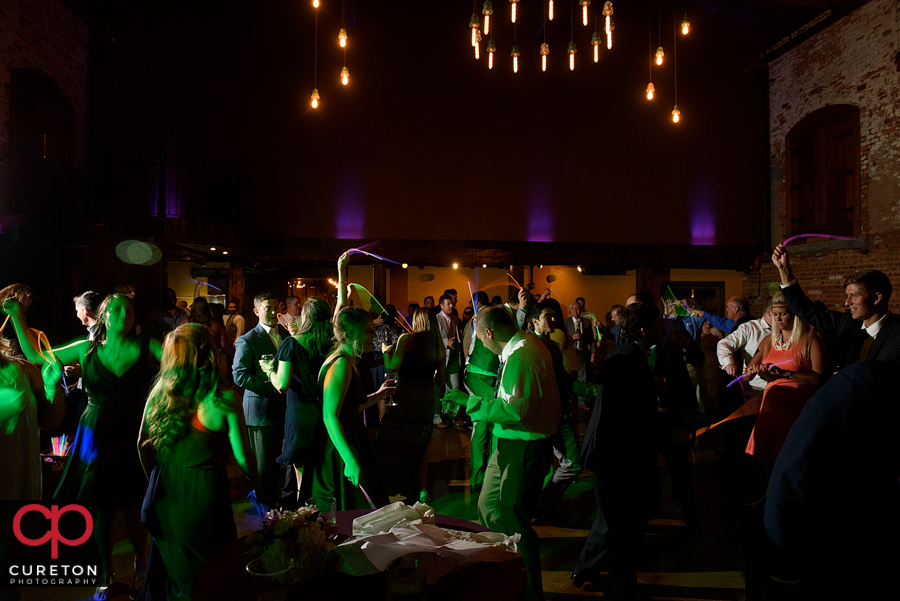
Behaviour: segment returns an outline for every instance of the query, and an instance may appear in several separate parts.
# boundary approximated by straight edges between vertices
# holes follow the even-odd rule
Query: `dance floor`
[[[664,600],[742,601],[744,597],[743,558],[742,551],[746,525],[755,513],[755,503],[761,495],[760,479],[748,463],[735,464],[718,458],[717,451],[721,449],[721,438],[715,430],[699,438],[691,453],[696,501],[702,526],[702,534],[691,533],[679,519],[672,503],[669,475],[661,456],[659,469],[662,487],[662,504],[648,526],[638,566],[639,591],[649,599]],[[568,490],[553,521],[534,525],[541,539],[544,590],[547,600],[562,601],[585,597],[603,597],[599,588],[589,584],[578,590],[568,581],[591,524],[595,507],[589,471],[584,472]],[[436,429],[428,453],[429,483],[436,512],[478,522],[477,496],[470,493],[468,479],[469,430],[452,427]],[[113,532],[117,540],[114,559],[117,584],[111,599],[125,601],[133,575],[132,556],[120,518]],[[257,519],[248,517],[247,486],[237,467],[232,464],[233,506],[240,536],[254,529]],[[22,600],[49,601],[90,600],[94,589],[80,588],[32,589],[22,589]],[[582,435],[586,423],[580,421],[577,428]],[[4,589],[0,589],[0,601],[5,601]]]

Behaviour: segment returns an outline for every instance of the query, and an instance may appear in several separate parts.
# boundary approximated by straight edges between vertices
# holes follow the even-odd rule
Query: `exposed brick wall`
[[[87,133],[88,75],[88,45],[90,33],[88,25],[62,0],[3,0],[0,4],[0,157],[8,157],[10,90],[10,72],[16,68],[29,68],[41,70],[54,80],[75,108],[76,141],[75,150],[76,166],[84,163]],[[5,207],[8,193],[7,161],[0,160],[0,208]]]
[[[868,248],[792,255],[795,274],[812,299],[822,301],[836,309],[844,306],[843,282],[847,275],[859,269],[880,269],[890,277],[895,286],[900,287],[900,3],[895,0],[873,0],[769,63],[772,200],[772,243],[784,239],[784,138],[792,127],[815,110],[833,104],[852,104],[860,108],[861,184],[861,233],[868,238]],[[769,263],[762,271],[762,293],[754,308],[758,314],[767,294],[766,282],[778,280],[774,267]],[[746,294],[754,295],[757,290],[757,273],[744,278]],[[890,304],[897,312],[899,291]]]

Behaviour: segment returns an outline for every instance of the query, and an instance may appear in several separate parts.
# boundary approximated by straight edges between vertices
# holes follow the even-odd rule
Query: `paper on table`
[[[432,523],[434,514],[432,507],[419,503],[411,507],[398,502],[354,520],[354,534],[359,536],[338,546],[336,550],[345,560],[339,570],[355,575],[363,575],[384,571],[393,559],[415,552],[426,552],[430,560],[425,562],[428,570],[428,583],[433,584],[445,574],[479,562],[504,562],[519,557],[516,544],[520,538],[519,533],[510,538],[501,533],[470,533],[440,528]],[[363,562],[362,554],[369,562]]]

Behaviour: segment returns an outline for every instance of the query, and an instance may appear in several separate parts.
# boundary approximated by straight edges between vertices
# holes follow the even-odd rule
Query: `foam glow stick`
[[[349,286],[356,290],[363,302],[368,304],[370,308],[377,308],[380,314],[388,312],[385,309],[374,296],[366,288],[359,284],[354,283],[350,283]],[[405,322],[405,320],[399,319],[395,319],[407,332],[412,333],[412,329]]]
[[[507,274],[509,278],[512,282],[515,287],[521,290],[523,289],[523,288],[510,273],[507,273]]]
[[[43,359],[49,363],[56,361],[55,355],[50,345],[46,335],[41,331],[37,331],[38,346],[37,350],[40,355]],[[49,359],[41,350],[41,346],[42,340],[45,346],[45,349],[49,355]]]
[[[375,258],[381,260],[391,263],[395,264],[400,265],[400,263],[379,255],[369,252],[368,248],[369,249],[374,248],[380,241],[375,241],[377,242],[370,243],[357,248],[348,249],[347,254],[353,255],[354,254],[364,254]]]
[[[477,315],[477,302],[474,296],[471,284],[471,282],[467,280],[467,284],[472,302],[473,309],[472,328],[472,334],[475,335],[475,320],[474,315]]]
[[[734,384],[743,379],[749,374],[742,374],[733,380],[731,383],[727,384],[726,388],[730,387]],[[793,360],[793,358],[777,363],[771,365],[770,367],[778,366],[789,362]]]
[[[187,282],[202,284],[219,291],[223,291],[219,288],[207,282],[203,282],[198,280],[192,279],[186,279]]]
[[[745,403],[730,415],[716,423],[709,426],[703,427],[695,431],[691,436],[691,438],[698,436],[728,421],[741,417],[759,414],[760,404],[762,402],[755,397]]]
[[[373,510],[377,508],[373,502],[372,501],[370,497],[362,486],[361,484],[358,484],[359,489],[362,491],[365,497]]]
[[[6,325],[9,320],[10,316],[8,313],[5,318],[2,325],[0,325],[0,333],[2,333],[5,328]]]
[[[283,315],[285,314],[277,313],[276,316],[278,323],[290,331],[290,329],[288,325],[289,323],[288,319]]]
[[[786,246],[791,242],[797,239],[810,237],[834,239],[839,240],[860,241],[861,239],[857,237],[852,237],[836,235],[820,234],[797,234],[799,235],[791,236],[782,242],[782,247]]]

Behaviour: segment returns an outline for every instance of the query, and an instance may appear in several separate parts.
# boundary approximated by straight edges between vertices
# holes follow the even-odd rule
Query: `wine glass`
[[[389,407],[394,407],[399,405],[394,399],[393,393],[387,399],[385,404]],[[386,373],[386,381],[393,379],[396,387],[396,385],[398,374],[394,373]]]

